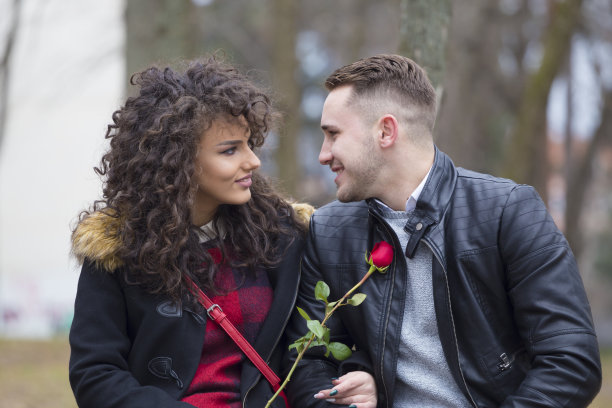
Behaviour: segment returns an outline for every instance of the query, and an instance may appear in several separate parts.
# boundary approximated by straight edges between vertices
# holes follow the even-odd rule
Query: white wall
[[[93,170],[105,148],[104,133],[112,113],[121,103],[124,73],[123,52],[124,41],[123,0],[22,0],[23,4],[18,36],[12,60],[8,120],[5,137],[0,146],[0,336],[47,336],[53,334],[57,325],[66,324],[70,321],[78,274],[77,266],[69,255],[70,226],[79,212],[99,196],[101,183]],[[13,1],[1,0],[0,39],[3,48],[8,14]]]

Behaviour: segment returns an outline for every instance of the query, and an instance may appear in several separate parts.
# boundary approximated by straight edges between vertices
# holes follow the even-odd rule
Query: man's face
[[[329,165],[331,170],[336,174],[337,197],[341,202],[357,201],[373,197],[380,166],[380,154],[375,143],[375,128],[366,124],[363,115],[358,110],[346,104],[352,92],[352,86],[343,86],[331,91],[324,104],[321,121],[321,125],[324,135],[324,139],[319,156],[319,162],[323,165]]]

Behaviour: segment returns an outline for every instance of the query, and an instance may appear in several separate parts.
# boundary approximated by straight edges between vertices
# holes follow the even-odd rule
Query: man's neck
[[[384,178],[385,182],[381,183],[380,194],[376,197],[386,205],[396,211],[404,211],[408,200],[428,174],[433,164],[433,154],[430,160],[422,157],[417,161],[404,160],[404,165],[396,166],[392,174],[387,174]]]

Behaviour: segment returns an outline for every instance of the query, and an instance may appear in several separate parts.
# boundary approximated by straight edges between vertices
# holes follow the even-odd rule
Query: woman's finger
[[[331,403],[359,408],[375,408],[377,401],[375,379],[368,373],[361,371],[347,373],[347,374],[337,379],[335,378],[331,380],[333,388],[322,390],[313,396],[318,399],[324,399]]]

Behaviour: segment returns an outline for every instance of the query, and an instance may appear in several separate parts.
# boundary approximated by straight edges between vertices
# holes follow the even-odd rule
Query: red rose
[[[327,352],[326,356],[330,351],[336,359],[341,360],[348,358],[351,354],[351,349],[342,343],[334,342],[329,343],[330,337],[330,329],[324,325],[331,316],[339,307],[348,305],[357,306],[365,300],[367,295],[363,293],[354,294],[351,299],[347,298],[356,290],[376,271],[384,274],[393,260],[393,247],[384,240],[375,244],[369,257],[366,250],[364,257],[366,262],[370,265],[368,272],[364,275],[362,279],[338,300],[333,302],[328,302],[329,288],[327,284],[322,281],[318,281],[315,288],[315,298],[325,302],[325,316],[322,322],[316,320],[312,320],[305,311],[297,307],[299,314],[307,321],[308,333],[289,346],[290,350],[295,348],[298,353],[298,355],[286,378],[272,398],[268,402],[264,408],[268,408],[281,391],[286,385],[306,350],[318,339],[314,345],[325,345]]]
[[[393,258],[393,248],[388,242],[382,241],[375,244],[372,251],[369,259],[369,263],[375,266],[380,269],[388,267],[391,263]]]

